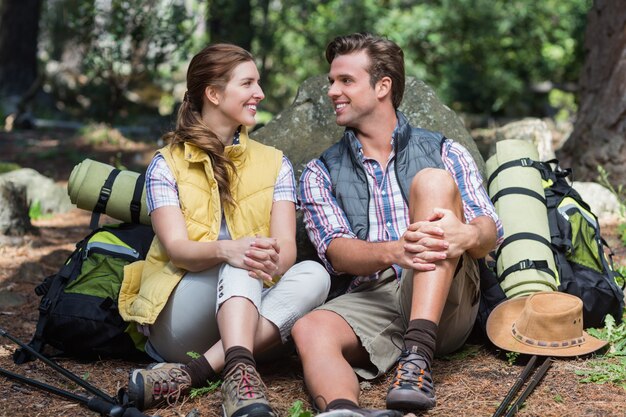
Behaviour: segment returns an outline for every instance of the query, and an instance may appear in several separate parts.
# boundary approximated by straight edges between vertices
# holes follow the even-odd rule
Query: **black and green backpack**
[[[118,310],[117,301],[123,277],[123,266],[135,261],[144,259],[154,236],[151,226],[131,223],[123,223],[112,225],[105,225],[93,231],[76,245],[75,249],[58,272],[46,278],[34,291],[41,297],[39,308],[39,318],[34,335],[29,345],[41,353],[47,344],[57,349],[60,354],[84,359],[115,358],[138,358],[143,356],[144,336],[138,333],[134,327],[123,321]],[[21,348],[14,355],[14,363],[24,363],[34,358]]]
[[[598,219],[592,212],[589,206],[567,180],[571,173],[571,169],[560,169],[556,160],[535,164],[541,173],[543,181],[552,245],[559,276],[559,291],[578,296],[583,302],[583,317],[584,327],[604,327],[604,317],[609,314],[620,324],[624,312],[624,299],[623,286],[618,285],[617,278],[624,280],[615,269],[613,263],[613,252],[601,234]]]
[[[552,269],[546,259],[525,259],[509,267],[498,276],[494,263],[488,263],[482,260],[481,267],[481,296],[476,328],[483,335],[488,316],[495,306],[508,298],[501,286],[505,276],[512,271],[534,270],[553,276],[558,286],[553,289],[579,297],[583,302],[583,319],[584,327],[604,327],[604,318],[611,314],[617,323],[621,323],[624,312],[624,279],[614,267],[612,259],[613,253],[606,241],[602,238],[598,219],[592,212],[589,206],[572,186],[568,180],[572,173],[571,169],[560,169],[557,159],[545,162],[522,157],[506,162],[492,174],[489,181],[504,170],[515,167],[520,167],[530,170],[536,170],[540,173],[544,195],[540,195],[525,189],[513,187],[501,190],[498,197],[510,194],[522,194],[530,198],[536,199],[546,206],[550,236],[549,241],[531,233],[521,233],[506,239],[492,256],[495,260],[504,246],[515,241],[531,241],[548,247],[550,256],[554,257],[556,268]],[[527,219],[518,219],[521,223]]]

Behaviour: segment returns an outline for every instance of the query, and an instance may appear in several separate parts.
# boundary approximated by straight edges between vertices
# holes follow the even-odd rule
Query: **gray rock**
[[[53,214],[66,212],[75,207],[70,200],[66,188],[56,184],[53,180],[42,175],[33,169],[28,168],[24,168],[0,175],[0,182],[11,182],[19,186],[24,186],[26,189],[26,194],[27,202],[29,206],[35,202],[39,202],[42,214]]]
[[[572,187],[580,194],[583,199],[590,207],[592,212],[597,216],[600,221],[611,221],[617,219],[620,213],[620,204],[618,198],[609,190],[600,184],[592,182],[578,182],[576,181],[572,183]]]
[[[280,113],[265,126],[252,133],[251,137],[263,143],[274,146],[284,152],[293,163],[297,179],[308,161],[318,156],[341,137],[343,128],[336,125],[332,104],[327,95],[329,82],[325,76],[317,76],[308,79],[301,85],[294,101],[290,107]],[[484,173],[484,162],[473,140],[458,116],[440,101],[432,89],[424,83],[412,77],[407,77],[403,103],[400,108],[412,125],[440,132],[464,145],[472,153],[482,173]]]
[[[478,137],[475,139],[482,144],[479,146],[484,157],[485,149],[487,152],[486,160],[496,152],[496,142],[510,139],[527,141],[532,143],[536,146],[539,156],[539,160],[544,161],[550,160],[555,158],[552,132],[543,120],[535,118],[527,118],[522,120],[509,123],[501,127],[494,130],[485,129],[477,131]]]

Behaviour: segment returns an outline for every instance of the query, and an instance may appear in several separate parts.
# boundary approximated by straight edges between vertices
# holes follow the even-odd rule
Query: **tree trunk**
[[[573,167],[575,180],[596,180],[598,175],[597,167],[601,165],[608,171],[612,184],[626,184],[626,9],[622,1],[608,0],[596,0],[588,15],[585,42],[586,55],[584,67],[580,77],[579,109],[573,133],[557,155],[563,166]]]
[[[41,9],[41,0],[0,0],[0,97],[19,96],[26,92],[36,79],[37,75],[37,42],[39,29],[39,21]]]
[[[249,51],[251,50],[253,36],[254,34],[251,17],[251,7],[250,0],[210,0],[210,6],[208,23],[210,42],[226,42],[235,44]]]

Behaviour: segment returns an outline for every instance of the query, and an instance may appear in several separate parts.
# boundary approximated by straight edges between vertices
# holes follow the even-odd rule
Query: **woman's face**
[[[235,128],[240,125],[251,126],[256,124],[255,116],[257,112],[257,105],[265,96],[259,84],[259,74],[254,62],[250,61],[239,64],[233,71],[230,80],[222,91],[218,93],[219,102],[216,109],[222,113],[224,123],[231,124]]]

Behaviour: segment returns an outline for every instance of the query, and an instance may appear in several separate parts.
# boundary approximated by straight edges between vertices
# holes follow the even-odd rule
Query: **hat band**
[[[526,336],[520,333],[516,328],[513,322],[511,333],[512,332],[513,337],[522,343],[528,345],[543,348],[564,348],[582,345],[585,343],[585,337],[583,336],[574,339],[558,341],[547,341],[537,340]]]

